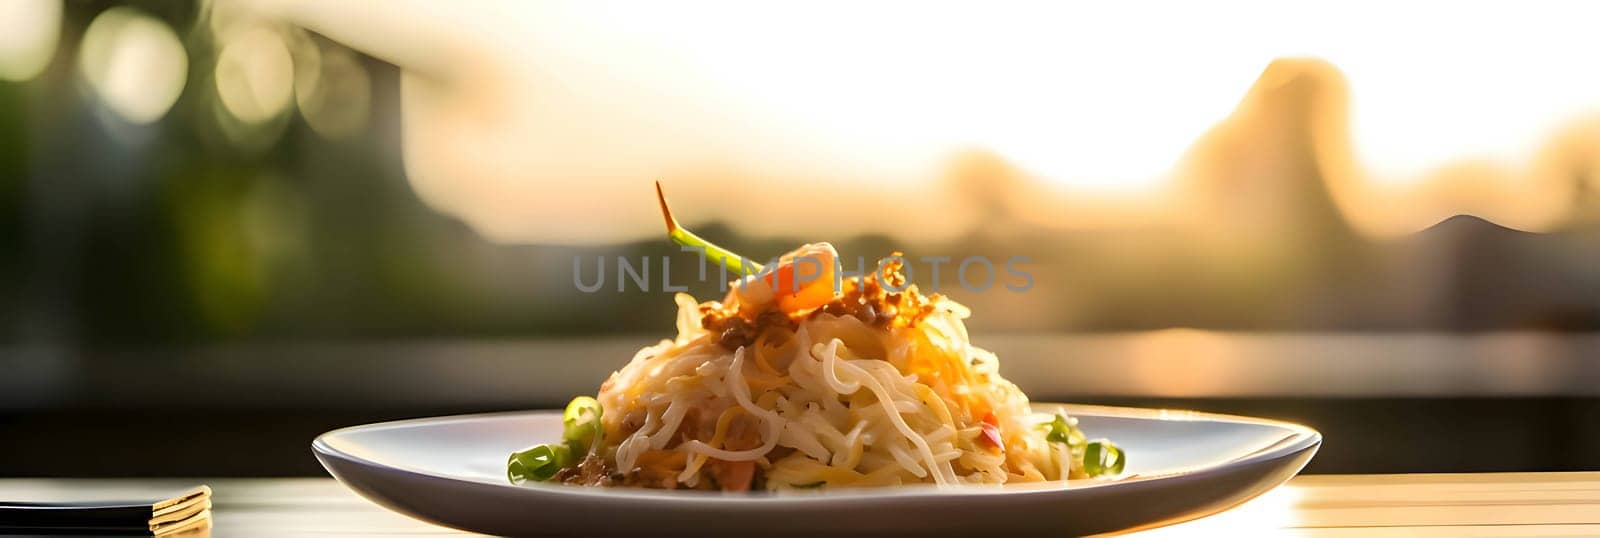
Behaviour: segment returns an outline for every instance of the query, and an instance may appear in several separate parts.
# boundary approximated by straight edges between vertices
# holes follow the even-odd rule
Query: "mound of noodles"
[[[677,337],[643,349],[603,384],[596,399],[603,408],[600,440],[554,477],[564,483],[728,490],[865,487],[907,484],[1003,484],[1084,476],[1081,436],[1066,418],[1032,413],[1027,396],[999,374],[996,356],[971,344],[963,322],[970,311],[939,294],[923,295],[901,277],[899,264],[890,262],[864,278],[834,279],[834,249],[822,242],[791,253],[775,274],[741,280],[723,301],[699,303],[686,294],[678,294]],[[1064,420],[1078,443],[1049,441],[1050,420]],[[820,257],[826,265],[791,263],[803,255]],[[797,272],[809,277],[803,289],[791,280]]]

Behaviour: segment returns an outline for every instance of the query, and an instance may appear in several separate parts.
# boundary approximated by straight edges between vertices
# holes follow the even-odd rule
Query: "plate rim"
[[[414,477],[480,487],[491,487],[530,496],[556,495],[565,497],[622,498],[639,502],[714,504],[721,506],[793,504],[809,506],[839,502],[859,503],[865,500],[897,501],[925,497],[1011,498],[1015,496],[1059,494],[1113,488],[1136,488],[1156,480],[1200,480],[1235,469],[1293,457],[1319,447],[1322,441],[1321,432],[1304,425],[1280,420],[1182,409],[1145,408],[1048,402],[1033,402],[1034,407],[1066,410],[1069,415],[1181,422],[1209,421],[1265,425],[1286,430],[1290,435],[1257,451],[1219,464],[1148,475],[1139,475],[1109,480],[1082,479],[1093,483],[1060,487],[1060,481],[992,486],[976,485],[947,486],[915,485],[886,488],[844,488],[836,490],[774,494],[731,493],[691,490],[665,490],[642,488],[606,488],[548,484],[504,484],[464,478],[412,467],[385,464],[342,451],[328,443],[329,439],[348,432],[399,427],[423,423],[489,419],[527,415],[560,415],[560,410],[519,410],[412,418],[343,427],[319,434],[311,444],[317,459],[332,458],[373,471],[410,474]],[[324,460],[323,466],[340,481],[350,485]]]

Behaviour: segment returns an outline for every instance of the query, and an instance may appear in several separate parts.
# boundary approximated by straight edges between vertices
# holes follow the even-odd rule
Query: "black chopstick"
[[[59,502],[0,501],[0,534],[32,534],[59,535],[63,534],[102,535],[114,534],[167,535],[210,527],[210,489],[203,485],[155,500]]]

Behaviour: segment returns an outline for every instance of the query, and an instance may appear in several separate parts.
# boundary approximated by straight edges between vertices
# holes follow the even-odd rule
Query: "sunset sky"
[[[932,238],[961,232],[974,217],[942,187],[955,156],[976,150],[1000,157],[1062,209],[1049,225],[1117,226],[1162,213],[1183,159],[1197,140],[1233,113],[1269,63],[1278,58],[1313,57],[1335,67],[1331,86],[1347,85],[1348,108],[1327,119],[1348,142],[1333,178],[1345,209],[1362,229],[1384,234],[1411,231],[1454,213],[1474,213],[1515,228],[1542,229],[1561,221],[1570,167],[1548,148],[1599,137],[1582,126],[1600,111],[1600,71],[1588,67],[1595,9],[1580,2],[1538,3],[1513,10],[1469,3],[1342,3],[1335,8],[1289,2],[1237,2],[1167,5],[1008,2],[978,8],[950,3],[813,3],[798,7],[732,2],[623,6],[606,2],[474,2],[474,10],[439,2],[327,3],[299,0],[214,3],[212,30],[224,46],[217,81],[221,101],[239,118],[267,117],[290,104],[300,44],[274,24],[286,20],[404,68],[401,126],[407,176],[423,199],[493,238],[513,242],[614,240],[658,233],[646,186],[654,179],[667,180],[686,215],[739,221],[753,233],[889,229]],[[116,110],[159,117],[184,83],[170,34],[133,22],[115,50],[143,51],[150,68],[97,75],[95,58],[84,56],[87,77]],[[3,32],[11,42],[1,67],[23,73],[49,36]],[[19,25],[60,14],[49,1],[9,4]],[[728,191],[784,193],[729,207],[718,204]],[[840,219],[885,198],[901,201],[866,218]],[[313,125],[338,123],[327,115],[342,107],[325,107]],[[559,224],[580,219],[589,223],[579,231]],[[1269,154],[1279,140],[1254,140]]]

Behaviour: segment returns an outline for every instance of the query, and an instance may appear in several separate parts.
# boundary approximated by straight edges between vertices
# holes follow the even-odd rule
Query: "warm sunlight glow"
[[[588,240],[552,223],[579,216],[570,208],[606,206],[613,193],[658,178],[715,183],[734,176],[767,191],[797,180],[809,185],[795,202],[854,212],[857,206],[831,203],[847,193],[904,196],[938,217],[895,232],[936,236],[957,233],[974,218],[959,202],[921,189],[938,183],[952,155],[974,150],[992,153],[1014,165],[1022,178],[1060,188],[1050,198],[1029,200],[1028,219],[1062,226],[1109,225],[1160,212],[1151,202],[1170,194],[1198,140],[1236,114],[1266,66],[1281,58],[1315,58],[1338,71],[1337,102],[1317,120],[1319,170],[1355,228],[1375,234],[1414,230],[1456,212],[1471,212],[1516,228],[1547,229],[1565,215],[1569,189],[1540,180],[1536,153],[1560,127],[1600,108],[1600,71],[1587,68],[1596,9],[1583,2],[1550,2],[1510,9],[1447,2],[1319,4],[1244,0],[1199,4],[1005,2],[979,5],[810,3],[800,6],[737,2],[678,4],[488,2],[471,11],[426,1],[389,2],[381,9],[293,0],[258,0],[253,4],[407,69],[403,105],[408,173],[424,198],[500,239]],[[1242,132],[1274,135],[1230,141],[1230,155],[1251,155],[1259,166],[1281,166],[1297,129],[1291,107],[1256,116]],[[706,209],[719,218],[752,218],[755,233],[796,228],[777,204]],[[583,233],[612,238],[651,232],[644,200]],[[1427,194],[1439,172],[1478,162],[1503,172],[1479,173],[1474,186],[1445,178],[1443,199]],[[1075,207],[1117,207],[1130,198],[1144,202],[1089,218]],[[715,205],[716,193],[683,205]]]
[[[1308,7],[1297,3],[1235,2],[1228,6],[1109,4],[1011,3],[978,7],[920,6],[912,14],[899,5],[854,6],[843,20],[834,9],[795,9],[763,4],[729,3],[694,9],[665,5],[622,8],[601,3],[510,6],[514,16],[495,24],[520,24],[542,32],[483,37],[505,41],[573,39],[563,47],[595,57],[616,58],[665,78],[697,79],[749,101],[777,105],[762,112],[820,137],[843,137],[891,154],[916,153],[915,147],[985,148],[1017,160],[1049,178],[1075,185],[1121,189],[1154,185],[1198,134],[1224,116],[1267,61],[1284,56],[1315,56],[1346,70],[1354,86],[1354,126],[1359,149],[1382,181],[1410,182],[1433,166],[1461,157],[1523,156],[1562,120],[1600,106],[1600,71],[1583,68],[1592,23],[1583,4],[1543,4],[1510,12],[1444,3],[1347,5],[1318,10],[1314,21],[1296,15]],[[1430,28],[1427,43],[1417,44],[1418,27]],[[1428,23],[1448,11],[1450,25]],[[827,28],[827,39],[809,39],[818,28]]]
[[[793,9],[772,5],[740,3],[716,7],[721,17],[665,5],[616,11],[609,6],[582,4],[553,15],[563,20],[608,21],[599,32],[563,36],[628,54],[654,56],[742,101],[765,104],[756,113],[839,152],[893,160],[918,160],[964,148],[991,150],[1046,178],[1085,189],[1115,192],[1146,189],[1158,186],[1186,147],[1209,126],[1224,117],[1261,67],[1257,60],[1206,60],[1202,53],[1156,46],[1155,36],[1199,33],[1187,17],[1145,19],[1137,10],[1118,12],[1081,4],[920,5],[912,12],[897,4],[852,5],[846,18],[834,9]],[[642,50],[646,44],[672,43],[665,51]],[[1108,19],[1141,21],[1136,25],[1110,24]],[[1138,35],[1115,33],[1129,27],[1140,28]],[[814,39],[818,28],[826,28],[826,39]],[[750,22],[728,27],[727,19]]]
[[[1143,531],[1137,535],[1146,538],[1207,536],[1234,536],[1238,537],[1279,536],[1298,522],[1296,510],[1304,501],[1304,491],[1291,483],[1272,490],[1227,511],[1200,519],[1165,527]]]
[[[1219,370],[1219,366],[1229,364],[1228,357],[1236,353],[1232,341],[1217,333],[1187,329],[1170,329],[1151,333],[1145,338],[1139,339],[1130,353],[1130,363],[1141,368],[1130,373],[1141,392],[1168,397],[1192,397],[1214,393],[1234,382],[1234,378],[1245,373]]]

